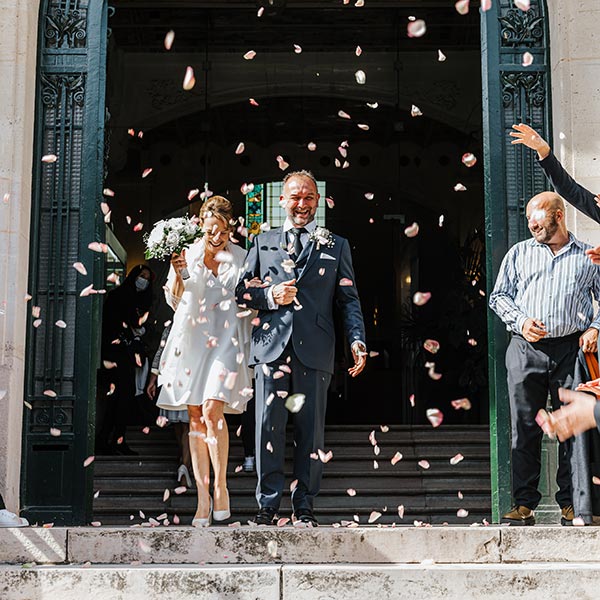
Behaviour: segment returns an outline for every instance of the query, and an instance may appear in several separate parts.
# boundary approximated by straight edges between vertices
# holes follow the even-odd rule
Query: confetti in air
[[[407,237],[411,238],[417,236],[419,232],[419,226],[415,221],[413,224],[405,228],[404,233]]]
[[[443,413],[439,409],[435,408],[430,408],[432,409],[427,409],[426,414],[427,418],[430,422],[435,429],[440,426],[443,420]]]
[[[534,61],[534,59],[533,55],[529,52],[525,52],[523,55],[522,60],[522,64],[524,67],[528,67],[532,65]]]
[[[187,66],[182,86],[185,91],[191,91],[194,87],[196,82],[193,68],[191,66]]]
[[[477,159],[474,154],[469,152],[464,154],[463,155],[461,159],[462,163],[467,167],[470,168],[474,166],[477,162]]]
[[[469,8],[470,0],[458,0],[455,4],[456,11],[461,15],[465,15],[469,13]]]
[[[175,37],[175,33],[173,30],[169,30],[165,36],[164,41],[164,46],[167,51],[171,50]]]
[[[407,26],[407,31],[408,37],[417,38],[421,37],[425,34],[427,29],[425,20],[418,20],[409,22]]]
[[[416,105],[412,105],[411,110],[411,116],[414,117],[418,117],[423,115],[422,111]]]

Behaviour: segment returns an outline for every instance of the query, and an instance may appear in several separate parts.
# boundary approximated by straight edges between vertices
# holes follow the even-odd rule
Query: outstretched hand
[[[520,144],[537,151],[540,159],[544,159],[550,154],[551,148],[547,141],[544,140],[538,132],[529,126],[521,123],[513,126],[514,131],[509,134],[511,137],[516,138],[511,142],[513,145]]]
[[[366,365],[367,355],[366,348],[361,344],[357,343],[352,346],[352,351],[354,362],[354,366],[348,369],[348,372],[353,378],[357,376],[362,372]]]

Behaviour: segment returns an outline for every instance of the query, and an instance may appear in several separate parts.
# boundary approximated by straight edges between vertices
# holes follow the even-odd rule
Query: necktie
[[[298,259],[302,251],[301,234],[306,232],[306,228],[293,228],[289,230],[293,238],[293,255],[295,259]]]

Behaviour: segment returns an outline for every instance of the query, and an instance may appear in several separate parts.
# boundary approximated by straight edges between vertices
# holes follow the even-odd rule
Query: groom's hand
[[[297,288],[295,287],[296,279],[291,279],[293,280],[286,281],[276,285],[273,288],[273,298],[276,304],[284,306],[291,304],[296,296],[297,292]]]
[[[354,366],[347,370],[352,377],[358,376],[363,370],[366,365],[367,354],[366,347],[362,344],[358,342],[355,342],[352,347],[352,352],[354,360]]]

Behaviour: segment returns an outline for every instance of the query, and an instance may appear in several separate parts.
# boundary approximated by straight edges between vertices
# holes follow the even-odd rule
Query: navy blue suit
[[[294,271],[287,273],[281,263],[290,259],[282,227],[258,235],[247,255],[246,270],[235,290],[238,304],[257,309],[260,323],[253,328],[249,366],[255,366],[257,427],[256,432],[256,452],[258,476],[257,499],[260,507],[279,508],[284,482],[285,430],[288,414],[285,404],[286,394],[300,393],[306,396],[304,406],[294,417],[294,477],[298,482],[292,494],[293,509],[312,509],[314,496],[319,492],[323,463],[309,456],[324,448],[324,429],[327,393],[334,365],[335,339],[333,310],[341,310],[345,332],[350,343],[365,340],[364,324],[354,277],[350,248],[347,240],[333,234],[334,247],[318,246],[315,242],[308,242],[299,257]],[[268,288],[246,288],[245,282],[257,277],[273,285],[296,278],[297,302],[270,310],[267,295]],[[339,285],[343,278],[351,281],[353,285]]]

